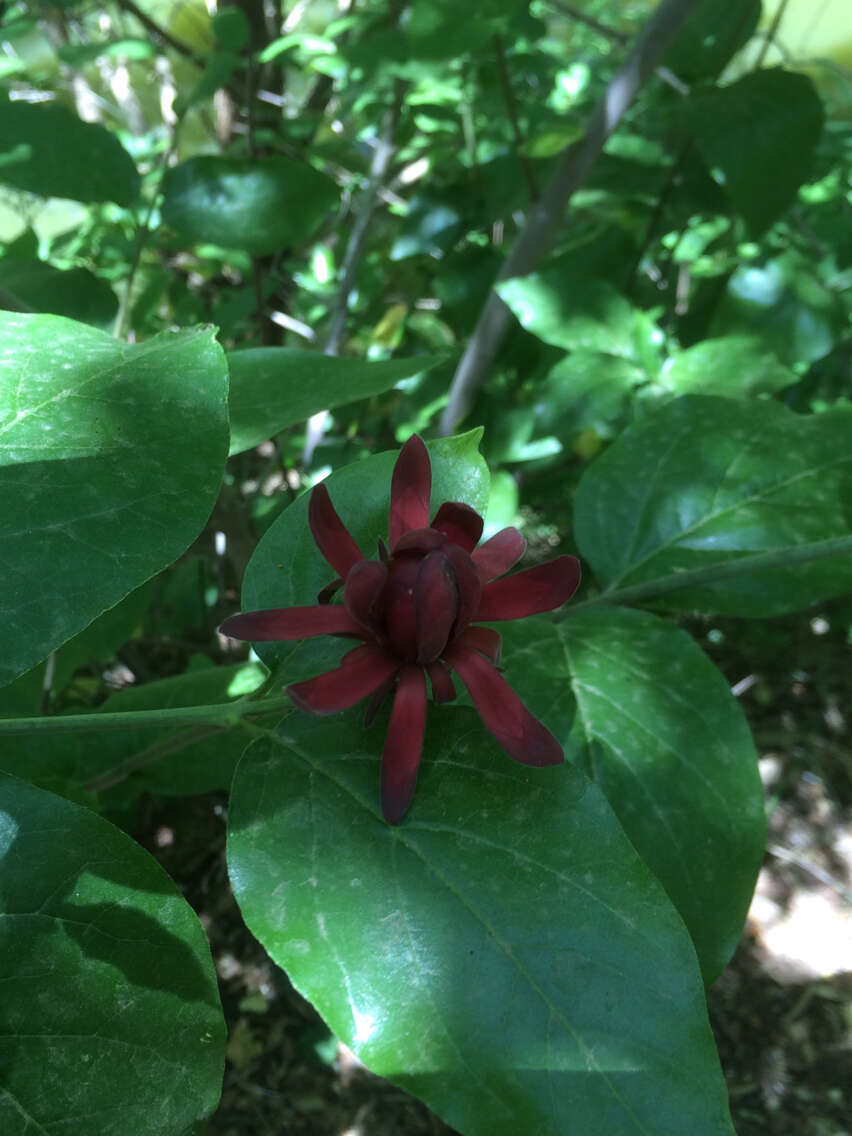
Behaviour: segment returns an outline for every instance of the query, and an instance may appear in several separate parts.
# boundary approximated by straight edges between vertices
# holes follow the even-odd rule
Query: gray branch
[[[583,141],[568,150],[542,196],[531,208],[527,222],[497,277],[499,281],[529,273],[551,248],[553,233],[561,221],[570,198],[584,180],[639,90],[653,72],[676,33],[700,0],[663,0],[643,30],[630,54],[611,81],[590,119]],[[511,314],[495,291],[491,291],[451,384],[449,401],[442,417],[440,429],[442,434],[450,434],[468,411],[505,335]]]

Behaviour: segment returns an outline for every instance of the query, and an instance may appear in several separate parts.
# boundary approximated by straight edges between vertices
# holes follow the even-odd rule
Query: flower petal
[[[508,527],[501,530],[483,544],[474,550],[471,555],[482,582],[485,583],[503,575],[511,569],[523,555],[526,548],[526,541],[520,532],[514,527]]]
[[[381,773],[381,804],[384,817],[391,824],[399,823],[409,806],[413,795],[421,756],[427,708],[425,675],[421,667],[407,665],[401,670],[382,758]]]
[[[565,759],[562,748],[557,740],[544,725],[529,712],[515,692],[489,662],[469,648],[455,645],[444,656],[446,662],[457,671],[465,684],[485,725],[505,751],[515,760],[531,766],[545,766],[559,764]]]
[[[344,595],[344,606],[353,619],[375,634],[379,629],[378,624],[379,606],[382,594],[388,579],[388,568],[379,561],[363,560],[351,569],[346,580]]]
[[[363,559],[363,555],[334,508],[325,485],[320,483],[312,490],[309,502],[309,523],[315,541],[324,558],[341,577],[345,577],[354,565]]]
[[[347,653],[338,668],[311,679],[287,687],[287,694],[299,708],[317,714],[330,714],[349,708],[381,686],[400,666],[399,659],[372,645],[365,645]]]
[[[450,562],[441,550],[430,553],[420,561],[414,592],[414,603],[417,649],[416,663],[424,664],[436,660],[445,647],[456,620],[459,608],[459,598],[455,575]]]
[[[497,632],[490,628],[475,626],[468,626],[455,641],[462,646],[469,647],[485,656],[496,666],[499,662],[502,644],[501,636]]]
[[[475,616],[478,607],[480,603],[481,587],[478,575],[470,556],[457,545],[449,544],[444,548],[444,554],[451,564],[455,574],[458,591],[458,605],[456,621],[453,631],[453,637],[457,636]]]
[[[445,502],[440,507],[430,527],[444,534],[447,540],[460,546],[470,554],[476,546],[482,534],[484,519],[471,507],[461,502]]]
[[[389,527],[389,539],[392,552],[396,543],[404,533],[412,529],[422,529],[428,527],[431,487],[431,464],[426,446],[418,435],[412,435],[402,448],[396,462],[392,476]]]
[[[408,551],[416,551],[426,553],[433,551],[442,547],[446,540],[445,535],[431,528],[410,530],[402,535],[393,548],[394,555]]]
[[[436,704],[454,701],[457,697],[451,674],[447,668],[438,660],[426,666],[426,671],[431,682],[433,700]]]
[[[226,619],[219,628],[222,633],[233,638],[252,641],[295,640],[323,635],[353,635],[363,639],[364,632],[343,607],[324,605],[262,610],[234,615]]]
[[[580,582],[581,572],[579,560],[571,556],[563,556],[554,560],[486,584],[483,588],[480,602],[474,618],[478,621],[493,621],[517,619],[558,608],[574,594]]]

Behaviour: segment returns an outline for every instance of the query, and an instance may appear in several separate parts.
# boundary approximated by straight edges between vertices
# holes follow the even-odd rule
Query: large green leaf
[[[566,746],[567,755],[598,782],[639,854],[660,879],[691,933],[708,984],[718,976],[732,954],[742,930],[764,848],[764,805],[756,754],[746,721],[723,676],[685,632],[649,613],[627,610],[569,612],[561,623],[543,618],[501,625],[507,680]]]
[[[42,196],[64,197],[83,202],[111,201],[127,206],[137,197],[140,181],[135,165],[114,134],[101,125],[83,122],[69,109],[59,103],[38,104],[17,101],[0,103],[0,181]]]
[[[519,766],[501,753],[470,708],[443,708],[432,713],[416,801],[403,825],[393,829],[380,819],[377,788],[382,726],[362,731],[356,711],[328,724],[295,715],[282,731],[251,746],[235,774],[229,823],[229,864],[233,886],[249,928],[339,1035],[370,1068],[419,1096],[466,1136],[639,1136],[713,1136],[731,1133],[724,1087],[707,1022],[696,958],[682,922],[620,828],[601,791],[569,764],[542,771]]]
[[[262,538],[247,568],[243,583],[242,607],[244,611],[312,604],[321,590],[334,579],[334,573],[316,547],[308,525],[309,494],[305,494],[285,510]],[[367,557],[375,557],[379,538],[387,540],[391,476],[397,453],[385,452],[335,472],[325,482],[339,515]],[[489,493],[489,472],[477,449],[482,430],[474,430],[457,437],[436,440],[428,444],[433,470],[432,513],[446,500],[464,501],[484,515]],[[256,649],[267,665],[289,680],[303,678],[335,666],[346,646],[346,640],[324,638],[292,643],[257,643]]]
[[[772,401],[747,402],[706,396],[686,396],[628,428],[582,477],[575,501],[575,534],[581,553],[605,588],[626,587],[686,571],[729,562],[749,554],[790,549],[799,545],[851,534],[852,522],[852,410],[843,408],[810,418],[798,416]],[[850,589],[852,557],[846,556],[774,568],[675,591],[654,599],[654,605],[682,611],[697,610],[730,615],[767,616],[798,610]]]
[[[86,1132],[87,1136],[179,1136],[191,1122],[210,1113],[218,1100],[224,1061],[224,1024],[208,945],[198,919],[156,862],[128,837],[90,811],[9,777],[0,776],[0,951],[5,979],[0,1007],[0,1129],[8,1136]]]
[[[254,446],[287,426],[303,421],[314,413],[378,394],[392,387],[402,379],[427,371],[442,360],[434,356],[418,356],[374,362],[361,359],[326,356],[321,353],[289,348],[260,347],[229,353],[230,376],[231,455]]]
[[[107,809],[125,805],[144,792],[170,796],[192,795],[229,787],[235,766],[247,744],[248,736],[240,727],[208,734],[193,727],[136,727],[131,723],[121,730],[97,730],[97,718],[100,713],[122,713],[227,703],[247,696],[264,681],[266,672],[257,662],[212,667],[126,689],[111,696],[92,713],[93,730],[79,733],[18,734],[4,739],[0,760],[1,770],[84,804],[93,802],[85,786],[125,763],[138,762],[115,786],[104,786],[104,802]]]
[[[730,85],[692,95],[684,104],[683,115],[703,158],[755,235],[763,232],[794,203],[797,190],[809,178],[824,119],[823,106],[808,76],[775,68],[750,73]]]
[[[280,156],[262,159],[232,158],[208,155],[190,159],[169,170],[164,183],[163,220],[193,240],[242,249],[254,255],[264,255],[306,241],[335,206],[339,195],[334,182],[308,164]]]
[[[59,317],[0,314],[0,529],[5,535],[0,559],[4,583],[0,608],[4,645],[0,668],[0,685],[26,670],[179,556],[197,535],[214,505],[228,446],[226,361],[209,328],[164,334],[138,345],[124,344],[97,330]]]

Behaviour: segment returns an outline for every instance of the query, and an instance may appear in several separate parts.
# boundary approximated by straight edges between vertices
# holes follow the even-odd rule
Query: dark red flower
[[[580,564],[571,555],[504,577],[524,553],[525,542],[518,529],[507,527],[479,546],[484,521],[471,507],[459,502],[444,502],[430,523],[431,464],[424,442],[416,434],[403,446],[394,469],[391,487],[388,551],[380,541],[380,559],[367,561],[340,519],[323,484],[314,487],[309,504],[309,523],[318,548],[338,575],[319,595],[319,605],[242,613],[225,620],[220,630],[233,638],[252,640],[294,640],[328,634],[362,640],[332,671],[290,686],[287,693],[300,708],[319,714],[339,712],[372,695],[367,717],[372,717],[387,692],[396,689],[382,760],[381,801],[383,814],[390,823],[398,823],[409,806],[414,790],[425,728],[428,677],[434,702],[452,701],[456,696],[450,669],[461,677],[486,727],[514,760],[537,767],[562,763],[563,750],[552,734],[529,712],[497,670],[502,639],[493,629],[473,625],[478,621],[496,621],[521,618],[557,608],[571,597],[580,582]],[[331,597],[343,587],[343,604],[330,604]]]

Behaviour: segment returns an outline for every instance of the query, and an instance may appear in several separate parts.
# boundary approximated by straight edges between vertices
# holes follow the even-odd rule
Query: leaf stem
[[[852,536],[832,538],[767,552],[752,554],[686,571],[679,572],[622,588],[612,588],[569,608],[561,618],[566,618],[578,610],[613,604],[631,604],[688,587],[712,583],[758,572],[845,555],[852,554]]]
[[[60,733],[93,732],[140,728],[167,728],[187,726],[226,728],[241,724],[244,717],[268,714],[289,709],[292,704],[287,696],[279,696],[255,701],[245,700],[223,704],[166,708],[120,712],[93,713],[78,715],[0,719],[0,734]]]

